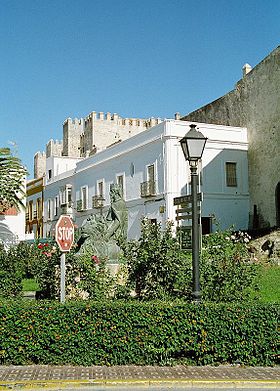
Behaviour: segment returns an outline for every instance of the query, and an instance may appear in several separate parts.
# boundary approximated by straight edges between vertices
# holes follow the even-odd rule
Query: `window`
[[[72,189],[69,187],[67,187],[66,190],[66,201],[68,205],[70,205],[72,201]]]
[[[130,168],[130,173],[131,177],[133,177],[135,173],[135,168],[134,163],[131,163]]]
[[[48,200],[47,203],[47,218],[50,219],[51,219],[51,200]]]
[[[72,185],[68,184],[66,186],[61,188],[60,191],[60,203],[63,204],[67,204],[69,207],[72,202]]]
[[[154,182],[155,180],[155,170],[154,163],[153,165],[149,165],[147,168],[147,177],[148,181],[150,181]]]
[[[98,196],[100,196],[100,198],[104,198],[104,183],[105,182],[102,181],[98,182],[97,188],[98,190]]]
[[[57,216],[58,214],[59,199],[57,195],[54,200],[54,216]]]
[[[229,187],[237,187],[237,166],[236,162],[226,162],[226,185]]]
[[[124,175],[118,175],[117,178],[117,184],[120,188],[121,190],[121,194],[123,197],[124,193]]]
[[[86,210],[88,205],[87,194],[88,191],[87,187],[82,187],[81,190],[81,194],[82,206],[82,210]]]
[[[48,171],[48,179],[51,179],[52,177],[52,171],[50,168]]]

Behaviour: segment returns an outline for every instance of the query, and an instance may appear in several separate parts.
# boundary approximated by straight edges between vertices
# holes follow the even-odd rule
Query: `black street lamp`
[[[198,219],[199,219],[198,206],[198,177],[197,170],[198,162],[201,158],[203,153],[207,138],[200,132],[196,130],[196,124],[190,124],[190,130],[180,141],[185,158],[189,162],[191,173],[191,189],[192,211],[192,265],[193,287],[193,297],[195,301],[199,301],[201,296],[200,285],[199,258],[199,251],[200,235]]]

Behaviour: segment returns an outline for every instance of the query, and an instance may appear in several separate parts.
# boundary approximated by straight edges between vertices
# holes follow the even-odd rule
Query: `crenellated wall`
[[[53,156],[62,156],[63,144],[64,143],[60,140],[56,140],[50,139],[46,146],[46,156],[47,158]]]
[[[110,112],[105,113],[103,112],[96,112],[92,111],[84,120],[84,131],[80,138],[80,156],[85,157],[94,154],[96,151],[101,150],[112,144],[128,138],[162,122],[160,118],[141,119],[137,118],[123,118],[116,113],[111,114]]]
[[[130,137],[156,125],[163,121],[159,118],[151,118],[147,119],[133,118],[123,118],[116,113],[104,112],[97,112],[93,111],[84,118],[67,118],[63,124],[63,141],[55,141],[51,139],[46,146],[46,153],[44,157],[38,152],[34,157],[34,177],[38,178],[46,173],[46,158],[55,156],[80,157],[86,157],[106,148],[113,144],[124,140]]]

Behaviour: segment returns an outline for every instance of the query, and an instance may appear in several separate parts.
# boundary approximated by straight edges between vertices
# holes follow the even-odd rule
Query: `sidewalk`
[[[167,386],[172,388],[177,386],[189,388],[196,387],[217,389],[218,388],[255,388],[280,390],[280,366],[276,367],[258,367],[224,366],[213,367],[207,366],[201,367],[180,365],[172,367],[144,366],[114,366],[110,367],[100,366],[83,367],[77,366],[63,366],[32,365],[28,366],[0,366],[0,390],[17,389],[53,389],[57,388],[61,389],[69,387],[74,388],[89,386],[94,389],[97,386],[107,387],[112,386],[129,386],[130,390],[133,386]]]

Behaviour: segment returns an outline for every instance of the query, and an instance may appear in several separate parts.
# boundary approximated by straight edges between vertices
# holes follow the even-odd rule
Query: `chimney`
[[[247,63],[245,64],[244,65],[242,69],[243,73],[243,77],[245,77],[252,69],[252,67]]]
[[[175,120],[180,120],[181,116],[179,112],[176,112],[175,115]]]

